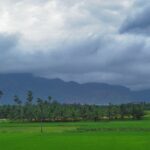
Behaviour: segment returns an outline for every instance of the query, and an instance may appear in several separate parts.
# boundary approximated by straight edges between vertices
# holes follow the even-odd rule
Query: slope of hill
[[[25,74],[21,73],[23,74],[0,74],[0,89],[4,91],[5,94],[2,100],[3,103],[13,103],[13,96],[16,94],[21,97],[22,101],[25,101],[26,97],[26,94],[28,90],[32,90],[34,94],[35,99],[35,101],[37,97],[41,97],[46,98],[50,95],[51,96],[55,99],[61,102],[66,103],[85,103],[104,104],[108,104],[109,102],[114,103],[124,103],[134,101],[149,101],[150,99],[150,90],[140,91],[131,91],[130,89],[123,86],[115,85],[111,85],[103,83],[90,83],[80,84],[76,82],[64,82],[63,80],[57,79],[47,79],[39,77],[36,77],[30,74]]]

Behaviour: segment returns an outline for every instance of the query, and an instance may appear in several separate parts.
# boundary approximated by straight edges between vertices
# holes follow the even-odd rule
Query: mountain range
[[[50,79],[34,76],[32,74],[24,73],[17,73],[11,74],[13,73],[9,74],[0,74],[0,88],[4,93],[4,95],[1,100],[1,103],[6,104],[12,104],[14,95],[18,95],[23,102],[25,102],[26,98],[27,91],[31,90],[32,92],[33,90],[34,97],[34,101],[36,101],[36,98],[40,97],[45,99],[49,96],[51,96],[56,100],[62,103],[77,103],[86,104],[84,103],[93,104],[107,104],[110,102],[115,104],[118,103],[137,102],[144,101],[149,102],[150,100],[150,89],[145,90],[133,91],[130,89],[124,86],[118,85],[112,85],[104,83],[85,83],[81,84],[76,82],[70,81],[71,82],[66,82],[60,79]]]

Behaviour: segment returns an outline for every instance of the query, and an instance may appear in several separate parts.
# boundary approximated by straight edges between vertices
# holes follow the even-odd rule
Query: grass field
[[[12,123],[5,121],[0,121],[0,149],[5,150],[45,150],[101,150],[141,150],[145,150],[149,149],[150,143],[150,119],[146,119],[141,121],[125,121],[103,122],[91,122],[69,123],[44,123],[44,133],[40,134],[40,128],[38,123]]]

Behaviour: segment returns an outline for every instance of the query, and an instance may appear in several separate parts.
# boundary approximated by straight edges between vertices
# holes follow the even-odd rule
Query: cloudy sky
[[[133,89],[150,88],[150,0],[67,0],[0,0],[0,73],[9,73],[24,72],[31,73],[35,75],[50,78],[60,78],[67,81],[72,80],[80,82],[104,82],[114,84],[119,84],[127,86]]]

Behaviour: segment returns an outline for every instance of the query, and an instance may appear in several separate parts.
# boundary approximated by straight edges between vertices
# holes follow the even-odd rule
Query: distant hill
[[[25,101],[26,97],[26,93],[28,90],[32,90],[34,94],[35,99],[38,97],[46,98],[50,95],[51,96],[55,99],[63,103],[84,103],[103,104],[108,104],[109,102],[114,103],[124,103],[129,102],[146,101],[150,101],[150,90],[136,91],[132,91],[128,88],[123,86],[117,85],[111,85],[103,83],[90,83],[80,84],[76,82],[64,82],[63,80],[57,79],[49,79],[38,77],[36,77],[30,74],[26,74],[22,73],[23,74],[0,74],[0,90],[3,90],[5,94],[1,102],[9,104],[13,103],[13,97],[16,93],[23,100],[21,101]]]

